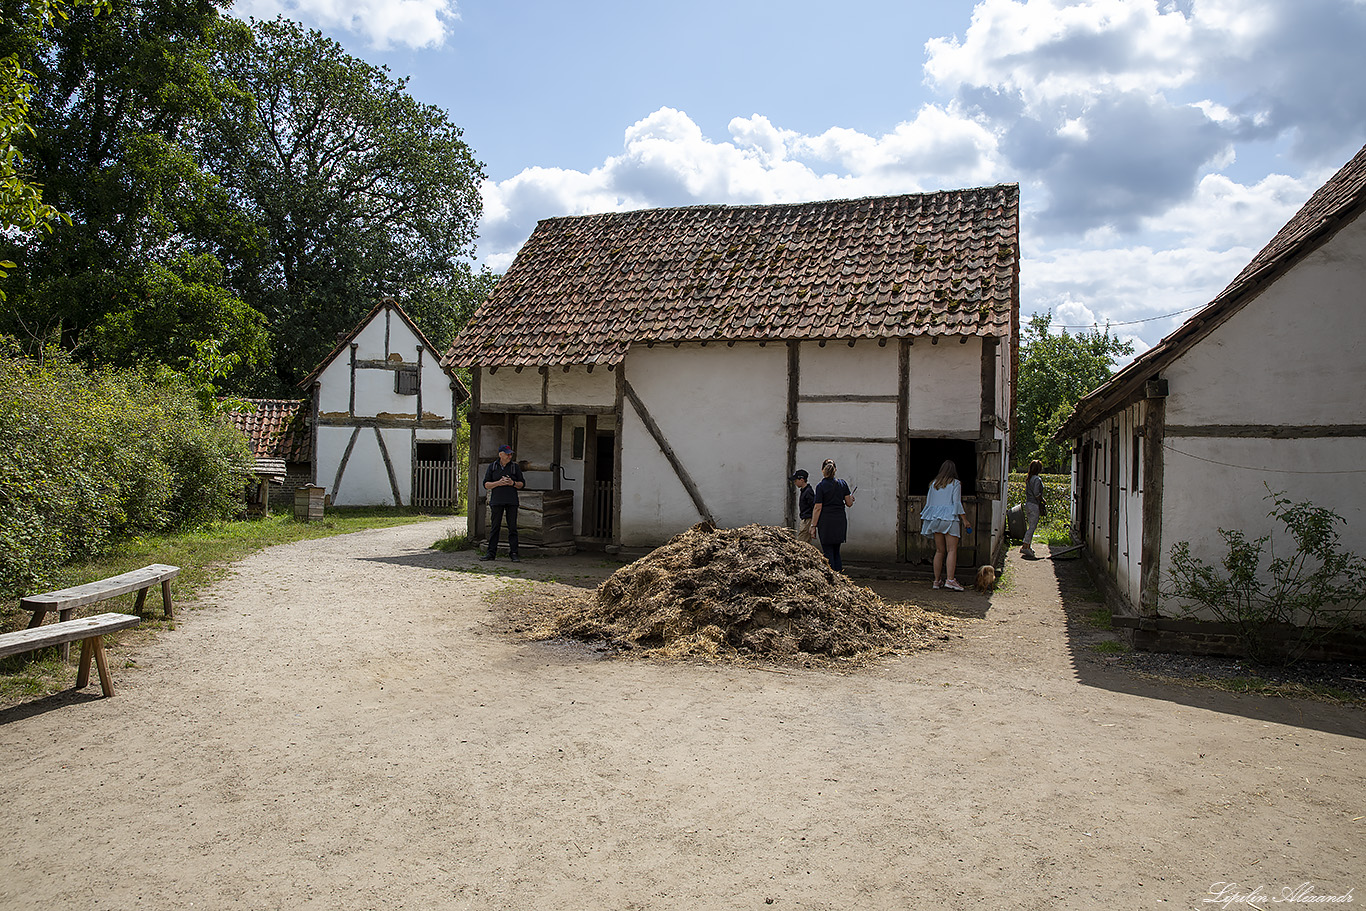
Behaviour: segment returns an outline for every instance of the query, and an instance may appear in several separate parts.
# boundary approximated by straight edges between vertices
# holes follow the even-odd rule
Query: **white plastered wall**
[[[820,466],[827,457],[838,463],[837,475],[857,489],[855,505],[848,511],[848,536],[841,555],[856,560],[894,561],[897,554],[898,483],[897,410],[896,402],[800,402],[800,396],[896,396],[899,368],[897,343],[879,346],[874,342],[858,342],[852,349],[845,343],[833,343],[823,348],[809,341],[799,347],[798,437],[846,437],[849,442],[798,442],[796,466],[808,470],[813,486],[821,479]]]
[[[908,388],[908,425],[912,436],[975,435],[980,431],[982,386],[981,373],[981,340],[972,337],[964,344],[955,339],[944,339],[937,345],[919,338],[910,349]]]
[[[424,441],[451,442],[453,405],[452,379],[440,366],[438,352],[421,349],[420,396],[395,392],[395,370],[400,366],[418,366],[421,340],[395,311],[384,308],[353,337],[355,361],[388,366],[357,366],[354,372],[354,414],[352,410],[352,350],[346,346],[316,377],[319,423],[315,460],[317,483],[326,488],[335,506],[395,505],[394,490],[374,426],[360,426],[339,483],[336,475],[358,421],[411,422],[412,426],[387,426],[380,429],[402,503],[412,502],[413,436]],[[416,430],[420,397],[423,421],[441,423]]]
[[[334,506],[357,506],[396,505],[388,473],[385,466],[374,427],[360,427],[339,484],[336,483],[337,469],[356,428],[335,426],[318,427],[318,450],[316,458],[319,484],[326,488]],[[392,464],[400,496],[405,504],[411,500],[411,430],[387,428],[380,430]]]
[[[1366,222],[1358,218],[1186,352],[1163,373],[1169,385],[1165,422],[1169,428],[1210,425],[1281,425],[1323,428],[1366,425],[1366,294]],[[1216,563],[1227,550],[1216,529],[1239,529],[1251,538],[1274,530],[1280,549],[1289,545],[1282,527],[1268,516],[1267,488],[1285,492],[1293,502],[1308,500],[1337,512],[1347,523],[1339,526],[1344,549],[1366,556],[1366,463],[1362,436],[1303,436],[1296,438],[1183,436],[1170,433],[1165,440],[1162,544],[1164,569],[1173,543],[1189,540],[1193,556]]]
[[[733,527],[754,523],[782,524],[785,513],[787,362],[786,346],[735,345],[633,348],[625,363],[625,376],[698,488],[704,503],[720,526]],[[622,405],[621,474],[621,543],[626,546],[654,546],[702,519],[687,490],[630,402]]]

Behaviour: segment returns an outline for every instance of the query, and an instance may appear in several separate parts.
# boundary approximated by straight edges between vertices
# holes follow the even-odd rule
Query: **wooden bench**
[[[98,615],[0,634],[0,658],[59,644],[68,647],[71,641],[82,640],[82,648],[76,688],[81,689],[88,685],[92,655],[97,665],[103,696],[108,697],[115,695],[101,638],[104,634],[132,627],[141,622],[140,617],[115,612]]]
[[[57,610],[61,622],[70,621],[74,609],[135,591],[139,594],[133,611],[141,616],[148,589],[160,582],[163,599],[163,613],[166,620],[174,620],[171,581],[180,571],[179,567],[162,564],[155,564],[102,580],[42,594],[21,598],[19,607],[33,612],[28,626],[31,630],[42,624],[47,611]],[[69,659],[69,645],[64,643],[62,653],[63,661]]]

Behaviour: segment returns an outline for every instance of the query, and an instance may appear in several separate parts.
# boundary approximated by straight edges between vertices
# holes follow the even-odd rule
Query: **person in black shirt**
[[[508,542],[511,562],[519,562],[517,520],[518,500],[517,491],[525,486],[524,476],[519,465],[512,461],[513,451],[511,446],[504,444],[498,449],[498,461],[490,464],[487,470],[483,484],[484,488],[489,491],[490,527],[488,550],[481,560],[487,561],[495,558],[499,542],[501,525],[506,517],[508,526]]]
[[[838,467],[832,459],[826,459],[822,466],[823,479],[816,485],[812,524],[819,538],[823,551],[833,570],[842,571],[841,545],[847,538],[847,522],[846,509],[853,506],[854,498],[847,482],[834,476]]]
[[[804,470],[797,470],[790,478],[800,492],[799,497],[799,513],[800,525],[797,535],[798,541],[814,543],[814,533],[812,525],[812,517],[815,500],[814,490],[808,482],[808,472]]]

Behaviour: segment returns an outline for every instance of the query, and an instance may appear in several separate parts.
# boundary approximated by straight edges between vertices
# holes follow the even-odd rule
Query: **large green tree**
[[[184,285],[211,283],[231,264],[250,256],[261,235],[198,157],[198,135],[221,115],[223,103],[241,91],[211,65],[228,46],[248,40],[247,26],[220,16],[231,0],[111,0],[101,8],[82,5],[36,29],[17,30],[0,37],[0,53],[8,53],[31,78],[27,101],[32,132],[16,142],[46,201],[71,218],[51,233],[31,232],[7,237],[4,258],[19,263],[19,272],[5,283],[11,302],[0,322],[0,330],[24,340],[32,351],[53,341],[91,361],[124,366],[180,363],[207,343],[231,342],[244,373],[266,357],[268,339],[261,316],[220,283],[207,291],[218,298],[217,306],[185,306]],[[175,320],[161,312],[147,326],[178,324],[174,337],[155,330],[134,332],[161,305],[178,311]],[[8,11],[30,0],[0,0]],[[202,323],[191,322],[196,313],[211,317]]]
[[[1071,335],[1065,330],[1057,335],[1050,334],[1051,314],[1034,314],[1029,321],[1022,340],[1017,388],[1017,439],[1015,443],[1016,466],[1022,469],[1032,459],[1042,460],[1046,470],[1063,470],[1068,463],[1068,447],[1050,442],[1050,437],[1071,413],[1079,399],[1105,382],[1113,374],[1117,359],[1132,354],[1133,344],[1111,335],[1108,326]]]
[[[405,80],[346,54],[337,43],[286,18],[254,23],[254,40],[221,57],[220,74],[243,89],[242,105],[227,109],[205,151],[215,170],[254,221],[265,229],[267,240],[259,258],[246,263],[231,280],[268,319],[275,338],[276,381],[288,386],[300,379],[334,346],[338,334],[351,328],[382,296],[395,296],[437,345],[446,342],[486,291],[491,277],[473,273],[469,264],[481,205],[478,189],[484,173],[444,110],[417,102],[407,93]]]

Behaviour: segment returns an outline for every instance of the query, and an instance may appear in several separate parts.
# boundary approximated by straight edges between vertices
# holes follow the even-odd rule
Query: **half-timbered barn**
[[[1283,491],[1295,502],[1310,500],[1344,516],[1343,546],[1366,554],[1366,395],[1366,151],[1365,147],[1312,197],[1211,303],[1081,401],[1055,438],[1074,443],[1072,523],[1098,576],[1107,584],[1119,626],[1129,630],[1137,646],[1196,650],[1233,650],[1235,641],[1201,619],[1181,620],[1163,596],[1165,565],[1174,542],[1188,541],[1193,555],[1217,566],[1226,549],[1218,528],[1242,530],[1250,539],[1280,529],[1268,516],[1267,490]]]
[[[314,467],[314,483],[325,488],[333,506],[393,505],[426,508],[454,508],[458,502],[460,472],[456,455],[459,406],[469,393],[397,302],[387,298],[368,313],[301,384],[311,390]]]
[[[510,443],[542,498],[567,504],[577,544],[634,550],[652,547],[703,519],[722,526],[795,524],[794,469],[805,468],[818,481],[822,460],[832,458],[857,493],[844,553],[850,560],[921,563],[934,547],[918,534],[918,513],[929,483],[945,458],[958,464],[973,534],[964,539],[961,565],[987,560],[1004,548],[1004,474],[1009,445],[1018,331],[1018,186],[1003,186],[912,195],[765,206],[699,206],[550,219],[540,222],[491,296],[446,353],[445,364],[472,369],[470,473],[475,535],[483,537],[486,515],[477,481],[502,442]]]

